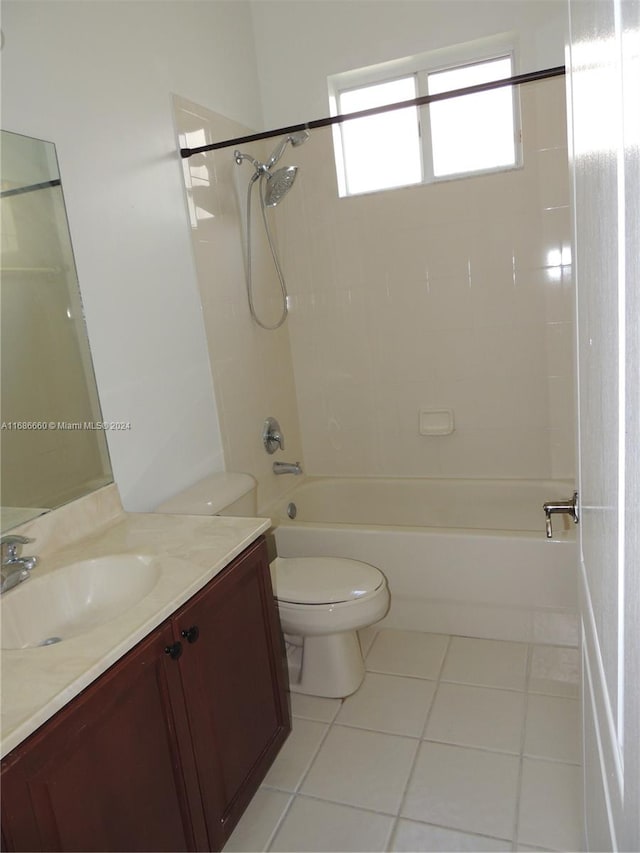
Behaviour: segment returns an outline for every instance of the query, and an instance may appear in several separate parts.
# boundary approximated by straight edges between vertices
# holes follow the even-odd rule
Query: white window
[[[349,120],[334,126],[334,144],[340,196],[345,196],[516,167],[521,164],[518,87],[506,87],[438,101],[422,107],[410,107],[382,113],[375,116]],[[332,76],[329,80],[332,114],[343,114],[449,91],[514,76],[513,50],[505,50],[504,39],[459,48]]]
[[[429,105],[433,175],[437,177],[516,166],[516,142],[514,120],[513,87],[504,87],[483,92],[436,102]],[[508,56],[427,74],[428,94],[436,94],[512,76],[512,57]]]
[[[422,173],[419,116],[417,107],[410,107],[343,123],[341,130],[341,140],[346,196],[422,182]],[[340,112],[354,112],[383,105],[414,99],[416,95],[416,81],[414,75],[345,91],[340,94]]]

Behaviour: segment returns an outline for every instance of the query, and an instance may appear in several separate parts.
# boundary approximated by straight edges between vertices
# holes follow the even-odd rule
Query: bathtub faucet
[[[579,514],[578,493],[574,492],[571,499],[566,501],[544,502],[543,509],[545,513],[546,521],[546,537],[550,539],[553,538],[552,525],[552,514],[557,513],[561,513],[568,514],[573,520],[575,524],[579,524]]]
[[[277,475],[290,473],[296,475],[301,475],[303,472],[299,462],[294,463],[280,462],[273,462],[273,473]]]

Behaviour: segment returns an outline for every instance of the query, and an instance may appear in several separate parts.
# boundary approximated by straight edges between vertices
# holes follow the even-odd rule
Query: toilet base
[[[355,692],[363,681],[365,672],[364,663],[356,630],[334,634],[329,634],[303,637],[302,662],[299,679],[295,680],[295,675],[290,666],[291,681],[290,686],[291,692],[330,698],[343,698]]]

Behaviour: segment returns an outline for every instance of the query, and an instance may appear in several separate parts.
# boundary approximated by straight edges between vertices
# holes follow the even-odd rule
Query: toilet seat
[[[274,595],[276,599],[282,630],[290,640],[300,637],[301,643],[291,645],[302,652],[289,687],[292,692],[327,697],[345,697],[356,690],[364,678],[364,664],[357,632],[381,620],[389,609],[390,597],[385,575],[372,565],[356,560],[331,557],[277,557],[270,565]]]
[[[346,604],[368,598],[385,584],[384,575],[372,565],[356,560],[331,557],[301,557],[286,558],[276,557],[270,566],[274,593],[279,602],[296,605],[316,606]]]

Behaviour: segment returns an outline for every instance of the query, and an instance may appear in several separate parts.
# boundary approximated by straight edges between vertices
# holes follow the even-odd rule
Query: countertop
[[[36,583],[39,576],[76,561],[116,554],[140,554],[154,557],[159,561],[160,575],[155,587],[147,596],[114,619],[83,634],[50,646],[15,650],[1,650],[2,694],[0,716],[2,757],[6,755],[175,611],[271,526],[268,519],[122,513],[116,520],[92,534],[55,552],[41,561],[28,583]]]

